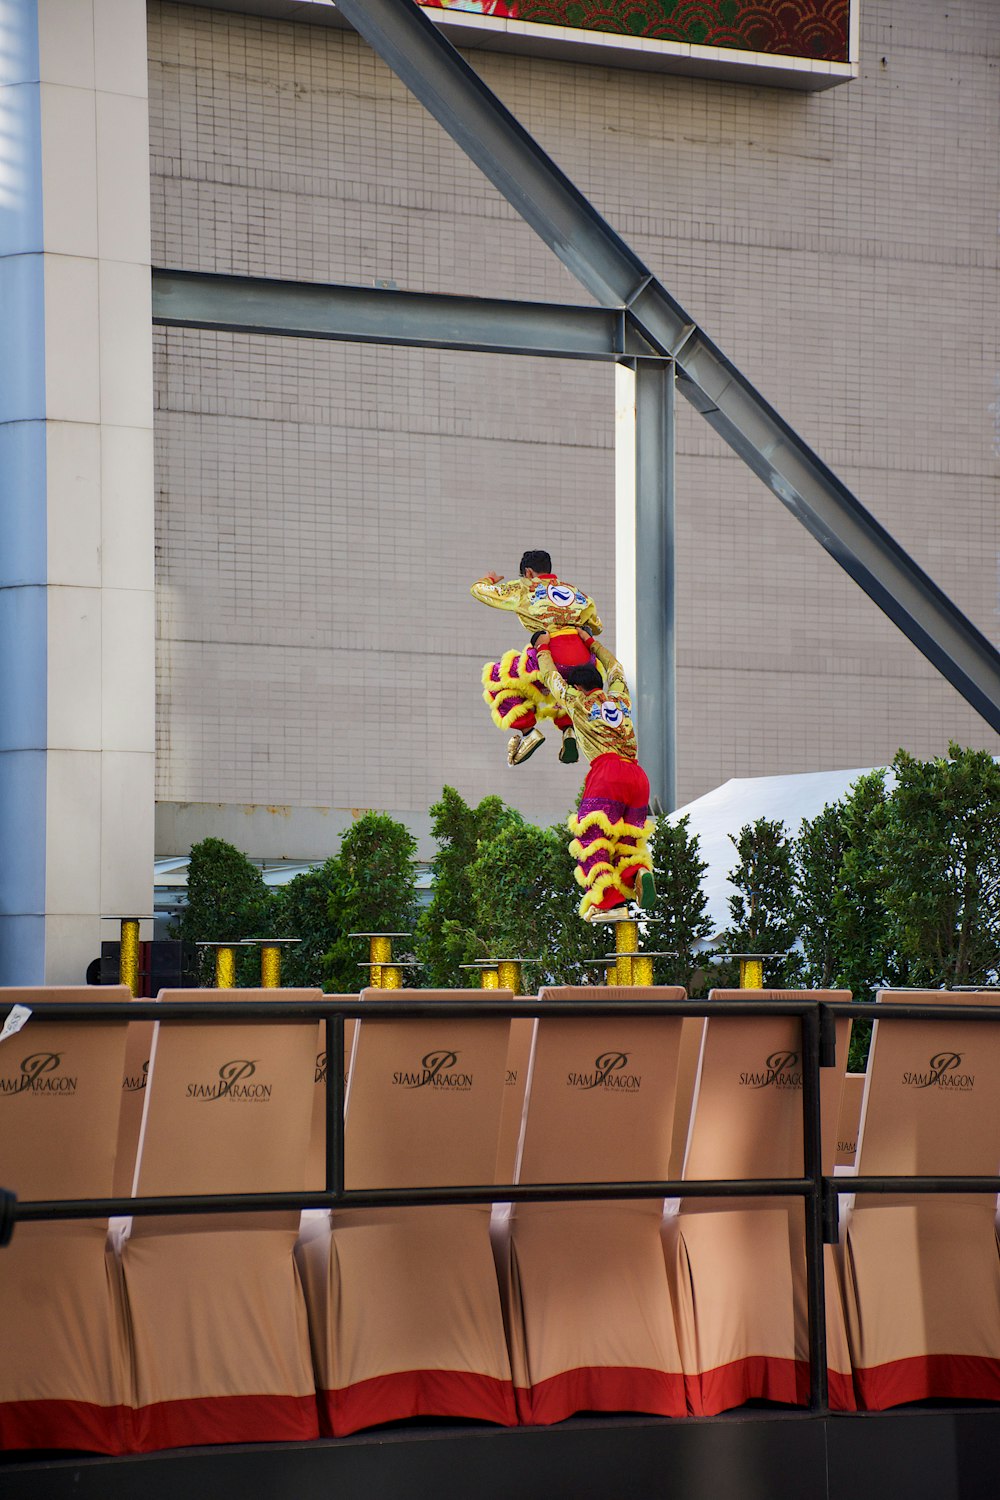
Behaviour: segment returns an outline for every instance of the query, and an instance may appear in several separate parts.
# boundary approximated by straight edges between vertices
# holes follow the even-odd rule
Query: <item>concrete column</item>
[[[616,365],[616,650],[631,687],[641,763],[649,776],[652,795],[664,812],[674,809],[676,776],[676,719],[674,599],[674,371],[671,363],[639,360],[632,365]]]
[[[0,352],[0,862],[0,984],[83,981],[86,963],[99,953],[101,913],[152,909],[154,717],[153,478],[147,59],[144,0],[11,0],[0,14],[0,301],[12,313]]]

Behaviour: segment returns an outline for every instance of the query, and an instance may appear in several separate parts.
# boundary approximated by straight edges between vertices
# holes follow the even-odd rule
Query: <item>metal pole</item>
[[[674,573],[674,365],[670,360],[639,360],[616,369],[616,648],[632,690],[632,705],[642,764],[650,779],[651,799],[664,811],[672,810],[676,802],[676,691]]]
[[[345,1058],[344,1053],[344,1018],[341,1013],[325,1018],[327,1061],[325,1085],[325,1191],[340,1195],[344,1188],[344,1107],[343,1102]]]
[[[499,974],[497,968],[483,968],[481,971],[481,988],[484,990],[495,990],[499,988]]]

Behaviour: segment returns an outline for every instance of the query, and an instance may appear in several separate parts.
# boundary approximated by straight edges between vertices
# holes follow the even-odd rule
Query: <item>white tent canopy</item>
[[[790,837],[797,836],[803,819],[812,820],[826,805],[842,799],[857,780],[873,768],[861,768],[750,778],[734,778],[672,813],[669,820],[674,824],[685,814],[689,819],[689,834],[699,836],[701,857],[709,866],[703,878],[714,933],[720,932],[730,923],[727,898],[736,892],[728,877],[738,863],[733,841],[743,826],[761,818],[784,823]]]

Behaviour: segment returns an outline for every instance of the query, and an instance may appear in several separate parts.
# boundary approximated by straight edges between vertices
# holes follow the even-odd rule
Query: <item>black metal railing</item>
[[[888,1005],[822,1002],[805,999],[671,1001],[622,997],[570,1002],[502,999],[424,1000],[413,990],[393,1000],[326,998],[314,1001],[201,1000],[109,1002],[33,1003],[33,1018],[63,1022],[112,1021],[323,1021],[326,1033],[326,1188],[317,1191],[20,1201],[0,1189],[0,1245],[6,1243],[18,1223],[120,1216],[143,1216],[511,1202],[553,1202],[695,1197],[800,1197],[804,1200],[810,1394],[809,1409],[818,1413],[829,1409],[823,1247],[838,1240],[838,1199],[842,1193],[1000,1193],[1000,1177],[829,1177],[822,1174],[820,1094],[820,1067],[835,1067],[835,1020],[839,1015],[855,1019],[999,1021],[1000,1007],[895,1003]],[[803,1171],[802,1177],[452,1185],[399,1189],[348,1189],[344,1181],[344,1022],[349,1019],[539,1018],[665,1017],[678,1019],[707,1017],[796,1017],[801,1026]]]

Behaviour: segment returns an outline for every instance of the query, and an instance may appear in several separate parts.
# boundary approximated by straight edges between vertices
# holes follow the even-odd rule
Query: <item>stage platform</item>
[[[1000,1481],[1000,1408],[934,1407],[880,1413],[816,1415],[782,1410],[743,1410],[714,1418],[671,1420],[636,1417],[572,1419],[555,1427],[506,1429],[450,1425],[402,1426],[331,1441],[176,1450],[134,1458],[0,1456],[0,1495],[6,1500],[171,1500],[180,1495],[226,1500],[366,1500],[564,1500],[849,1500],[931,1500],[994,1500]]]

